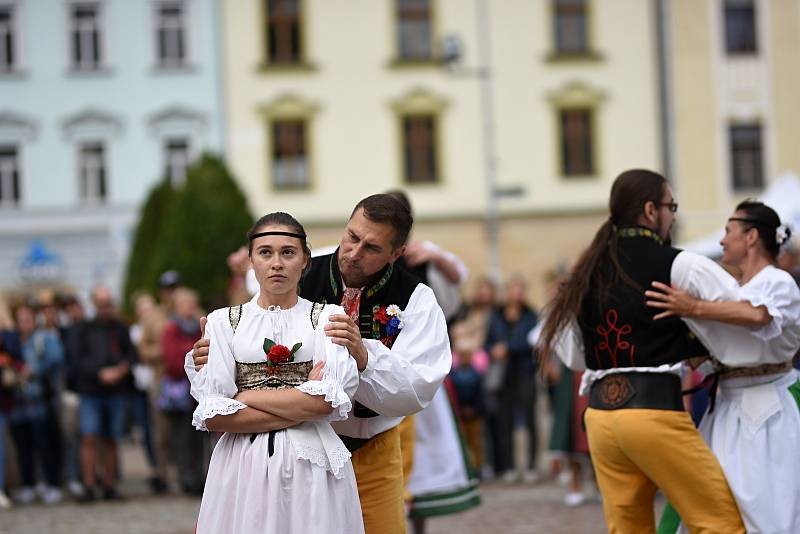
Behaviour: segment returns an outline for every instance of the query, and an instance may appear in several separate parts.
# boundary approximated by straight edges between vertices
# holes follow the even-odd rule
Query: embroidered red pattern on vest
[[[623,336],[631,333],[632,329],[631,325],[617,325],[618,319],[618,314],[617,310],[612,308],[607,311],[606,318],[606,328],[602,325],[597,325],[596,330],[597,334],[601,336],[603,340],[595,346],[594,352],[598,365],[600,365],[600,356],[601,352],[607,352],[610,357],[613,366],[618,368],[618,357],[623,355],[624,351],[628,351],[631,366],[634,366],[635,345],[629,341],[625,341]],[[613,346],[612,343],[612,333],[613,335]]]

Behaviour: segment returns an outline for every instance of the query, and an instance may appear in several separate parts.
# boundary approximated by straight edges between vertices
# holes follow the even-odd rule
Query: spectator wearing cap
[[[95,500],[97,452],[98,443],[102,441],[103,487],[103,498],[107,500],[119,499],[119,495],[115,489],[117,478],[117,441],[125,431],[125,411],[128,397],[132,389],[131,369],[138,359],[135,348],[130,340],[127,326],[117,318],[111,293],[106,287],[96,287],[91,294],[96,311],[95,317],[79,326],[73,338],[73,353],[79,356],[76,366],[77,385],[80,397],[81,467],[86,492],[81,500],[85,502]]]

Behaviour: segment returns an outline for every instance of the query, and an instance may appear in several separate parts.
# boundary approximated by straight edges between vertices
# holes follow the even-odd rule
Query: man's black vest
[[[362,339],[378,339],[390,347],[393,338],[389,341],[385,328],[375,317],[375,313],[382,307],[396,305],[405,310],[412,294],[421,281],[401,268],[389,264],[377,274],[372,284],[364,289],[361,296],[359,311],[359,328]],[[343,290],[342,280],[337,261],[338,248],[334,253],[312,258],[311,268],[307,275],[302,279],[300,295],[310,301],[341,305]],[[356,417],[366,418],[373,417],[378,414],[355,401],[353,413]]]
[[[638,289],[620,281],[608,289],[608,297],[604,307],[599,305],[601,288],[592,287],[584,301],[579,319],[580,328],[584,342],[586,366],[590,369],[605,369],[619,367],[655,367],[664,364],[673,364],[692,357],[709,354],[707,350],[694,337],[680,318],[672,317],[655,321],[652,317],[659,312],[645,305],[644,290],[651,288],[651,281],[658,281],[669,285],[671,280],[671,267],[680,250],[661,244],[658,236],[648,229],[635,227],[622,229],[618,241],[618,255],[620,264],[625,273],[638,285]],[[610,271],[610,265],[603,266]]]
[[[382,339],[383,330],[376,330],[374,315],[378,308],[394,304],[405,310],[412,294],[420,282],[418,278],[401,268],[389,263],[376,276],[371,286],[365,287],[361,296],[359,315],[359,328],[363,339]],[[337,249],[335,253],[312,258],[310,271],[301,281],[300,296],[313,302],[341,304],[343,289],[342,280],[336,259]]]

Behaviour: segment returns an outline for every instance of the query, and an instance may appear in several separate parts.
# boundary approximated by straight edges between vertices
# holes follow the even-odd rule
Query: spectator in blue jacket
[[[36,462],[40,464],[44,479],[38,495],[47,505],[59,502],[62,498],[60,487],[60,457],[48,448],[48,417],[59,390],[64,360],[63,346],[57,336],[51,331],[37,328],[34,310],[30,306],[21,305],[14,312],[16,330],[6,336],[7,350],[22,363],[22,384],[15,390],[14,405],[9,417],[12,435],[17,453],[22,484],[16,495],[16,500],[23,504],[32,502],[37,497],[36,486]]]
[[[527,286],[525,280],[518,275],[511,278],[505,286],[505,303],[491,314],[485,347],[491,358],[490,370],[486,380],[488,410],[489,414],[488,420],[491,438],[494,473],[509,482],[517,481],[519,473],[514,468],[513,430],[515,421],[524,421],[528,432],[528,450],[526,471],[523,476],[526,482],[536,481],[536,461],[538,438],[535,409],[536,395],[536,363],[532,347],[528,341],[528,334],[537,324],[537,313],[526,303]]]

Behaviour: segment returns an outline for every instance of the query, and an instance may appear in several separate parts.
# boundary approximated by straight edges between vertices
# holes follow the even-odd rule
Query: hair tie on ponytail
[[[788,242],[791,236],[791,229],[787,225],[783,224],[776,228],[775,237],[777,243],[779,247],[783,245]]]

